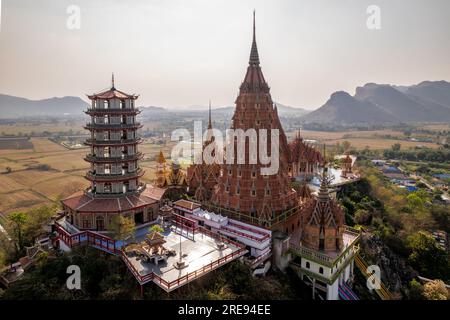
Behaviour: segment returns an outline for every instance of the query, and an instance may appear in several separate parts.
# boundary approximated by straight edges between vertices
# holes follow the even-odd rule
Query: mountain
[[[368,123],[375,124],[379,123],[436,122],[446,122],[450,121],[450,83],[443,81],[424,81],[417,85],[409,86],[395,86],[387,84],[381,84],[369,83],[361,87],[357,87],[353,97],[343,91],[334,93],[323,106],[301,118],[306,123],[348,124],[363,123]]]
[[[15,118],[27,116],[60,116],[69,114],[72,115],[82,115],[83,110],[87,110],[88,104],[78,97],[68,96],[60,98],[55,97],[41,100],[31,100],[13,96],[0,94],[0,110],[1,118]]]
[[[450,83],[445,81],[425,81],[415,85],[411,86],[407,89],[406,93],[410,95],[418,97],[425,98],[438,104],[445,106],[450,107]]]
[[[302,117],[302,121],[313,123],[324,123],[333,124],[331,123],[345,124],[381,122],[391,122],[392,120],[385,112],[370,102],[358,100],[346,92],[342,91],[339,91],[332,94],[329,100],[320,108]]]

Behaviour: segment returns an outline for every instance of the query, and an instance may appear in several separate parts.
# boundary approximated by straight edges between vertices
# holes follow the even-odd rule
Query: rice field
[[[345,141],[349,141],[352,147],[358,149],[364,149],[367,147],[370,149],[376,150],[389,149],[393,144],[399,143],[402,149],[414,148],[418,146],[421,146],[433,149],[440,147],[437,144],[428,142],[418,142],[401,140],[389,139],[355,138],[351,138],[349,139],[326,140],[325,143],[328,145],[334,145],[339,142],[341,145]]]
[[[89,184],[84,176],[89,164],[82,159],[89,149],[69,150],[56,143],[44,138],[31,138],[32,148],[24,150],[10,149],[0,150],[0,212],[5,213],[20,210],[25,211],[40,205],[48,205],[62,197],[66,197],[73,193],[86,188]],[[148,143],[144,143],[139,147],[145,156],[142,166],[146,172],[142,180],[148,183],[152,182],[154,178],[154,173],[156,166],[155,157],[162,149],[166,158],[170,157],[170,144],[163,146]],[[38,168],[43,165],[47,165],[47,168]],[[7,173],[7,167],[11,172]]]

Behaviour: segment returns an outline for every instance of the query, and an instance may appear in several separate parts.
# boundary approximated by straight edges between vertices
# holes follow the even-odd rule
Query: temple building
[[[90,133],[90,138],[84,143],[91,148],[84,159],[91,165],[85,177],[90,182],[90,186],[85,190],[72,195],[62,201],[63,208],[69,221],[77,228],[85,230],[96,230],[101,231],[106,229],[114,215],[121,214],[134,218],[136,224],[141,224],[153,220],[158,211],[158,202],[146,192],[146,185],[139,181],[144,172],[139,166],[139,161],[143,155],[137,150],[141,141],[136,132],[142,125],[135,120],[140,111],[135,106],[135,101],[139,96],[125,93],[115,88],[113,75],[111,89],[87,96],[91,101],[91,105],[85,113],[90,116],[90,121],[85,127]]]
[[[309,180],[313,178],[318,172],[320,163],[322,164],[323,158],[319,150],[312,146],[306,143],[301,136],[300,131],[298,131],[296,135],[294,140],[289,143],[291,158],[289,169],[291,177],[295,178],[297,180]]]
[[[212,196],[212,203],[211,208],[215,210],[238,219],[269,228],[277,228],[292,216],[298,213],[296,209],[297,205],[297,193],[290,185],[289,168],[290,152],[286,137],[278,116],[277,109],[272,100],[269,87],[262,73],[256,40],[255,25],[255,19],[253,19],[253,39],[247,71],[240,88],[232,121],[231,129],[255,129],[257,133],[257,143],[261,138],[259,129],[266,129],[269,135],[267,139],[267,150],[271,150],[270,133],[272,129],[279,129],[279,167],[278,174],[268,175],[261,175],[261,169],[269,165],[263,165],[259,156],[250,152],[249,139],[245,140],[245,164],[238,164],[238,157],[234,157],[232,164],[229,159],[222,167],[222,174]],[[256,164],[250,164],[250,157],[256,157]],[[237,150],[237,143],[234,139],[234,149]]]
[[[179,162],[173,161],[169,164],[168,164],[161,150],[156,160],[156,172],[155,187],[161,189],[163,193],[163,198],[167,199],[172,200],[176,199],[185,193],[186,193],[187,184],[186,179],[186,173],[181,168]]]
[[[329,186],[331,179],[328,174],[327,167],[325,163],[318,196],[306,196],[303,202],[300,221],[301,229],[300,234],[294,234],[288,239],[293,258],[290,264],[304,282],[312,288],[313,299],[319,297],[329,300],[345,299],[354,295],[351,289],[354,273],[354,261],[359,248],[359,232],[345,225],[345,216],[343,210],[334,198],[330,197]]]
[[[201,202],[205,202],[210,200],[214,190],[215,185],[218,185],[221,167],[216,163],[207,164],[201,153],[201,161],[195,161],[187,170],[187,175],[188,193],[194,196],[197,201]],[[214,137],[209,130],[212,130],[211,107],[211,103],[209,106],[209,116],[207,137],[204,142],[201,150],[204,151],[207,146],[214,144]]]

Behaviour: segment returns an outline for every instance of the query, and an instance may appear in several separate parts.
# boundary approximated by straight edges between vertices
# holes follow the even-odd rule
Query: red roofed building
[[[112,215],[121,214],[132,217],[138,225],[155,219],[159,209],[159,200],[152,196],[152,190],[146,190],[146,186],[139,181],[144,172],[139,166],[139,161],[143,156],[138,150],[138,146],[141,141],[137,134],[137,130],[142,126],[136,120],[136,115],[140,112],[135,106],[136,95],[130,95],[118,90],[114,86],[114,75],[111,88],[105,91],[87,96],[91,101],[91,105],[86,112],[92,119],[85,127],[90,132],[90,138],[84,143],[90,147],[90,152],[86,155],[85,160],[90,163],[91,168],[86,174],[86,178],[91,184],[89,188],[82,192],[76,193],[61,201],[69,222],[80,229],[105,230],[111,221]]]
[[[299,178],[302,180],[309,180],[318,172],[319,166],[323,161],[323,158],[320,152],[314,147],[304,142],[303,138],[301,136],[299,131],[294,140],[289,143],[289,147],[291,155],[290,168],[290,175],[294,178]]]
[[[271,150],[270,131],[276,129],[279,133],[279,141],[275,141],[279,147],[279,166],[277,174],[267,175],[261,175],[261,169],[270,165],[263,165],[259,155],[251,153],[249,139],[245,140],[245,164],[238,163],[239,154],[234,159],[232,163],[228,162],[222,166],[222,174],[212,196],[211,202],[212,210],[218,211],[241,220],[256,224],[268,228],[280,228],[284,230],[283,224],[294,215],[298,215],[297,208],[297,193],[291,186],[289,174],[289,166],[290,154],[286,137],[278,116],[277,109],[272,100],[269,86],[264,77],[261,69],[255,34],[255,21],[253,21],[253,39],[248,67],[237,98],[235,111],[232,120],[231,129],[256,130],[256,142],[263,138],[260,134],[260,129],[266,129],[269,136],[267,140],[267,150]],[[255,159],[256,164],[251,163],[250,156]],[[234,144],[234,150],[237,150],[237,143],[235,139]]]
[[[207,164],[203,158],[203,153],[202,155],[202,163],[196,163],[191,165],[187,170],[187,176],[188,192],[195,197],[196,200],[202,202],[209,201],[213,193],[215,185],[217,185],[219,181],[220,171],[221,169],[219,164],[215,163]],[[212,151],[211,156],[213,156],[216,148],[214,144],[214,138],[211,134],[206,140],[203,145],[202,152],[209,146]],[[211,104],[209,107],[209,115],[208,130],[212,130],[211,109]]]

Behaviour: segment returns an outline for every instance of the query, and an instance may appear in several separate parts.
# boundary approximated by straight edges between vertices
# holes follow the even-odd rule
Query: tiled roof
[[[123,92],[114,88],[110,88],[110,89],[91,95],[87,96],[91,99],[108,99],[117,98],[122,99],[133,98],[133,99],[137,98],[137,96],[133,94],[131,95]]]
[[[197,203],[190,201],[182,199],[175,201],[174,204],[175,205],[189,210],[193,210],[198,208],[202,206],[201,205]]]
[[[157,200],[148,196],[143,193],[135,195],[130,195],[122,197],[112,198],[94,198],[82,192],[79,192],[61,201],[63,204],[73,210],[80,212],[120,212],[132,210],[137,208],[151,205],[157,203]]]

